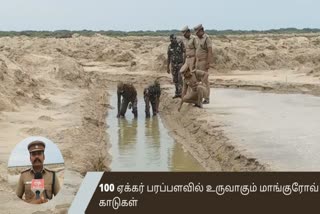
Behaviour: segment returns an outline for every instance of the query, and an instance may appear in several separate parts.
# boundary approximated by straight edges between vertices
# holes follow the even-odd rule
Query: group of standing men
[[[182,41],[178,40],[174,34],[170,34],[170,44],[168,48],[168,57],[167,72],[172,74],[174,85],[175,83],[175,94],[172,98],[182,98],[178,110],[180,111],[181,107],[184,102],[188,103],[192,103],[197,107],[202,108],[202,104],[209,104],[210,100],[210,95],[209,76],[208,72],[212,58],[212,42],[209,36],[205,34],[203,26],[201,24],[194,27],[195,36],[191,34],[191,30],[186,26],[181,31],[184,37]],[[136,118],[138,114],[137,107],[137,92],[134,85],[120,82],[117,87],[117,95],[118,99],[117,106],[118,112],[117,117],[124,117],[126,112],[127,108],[132,109],[132,112]],[[159,101],[161,93],[160,85],[158,79],[155,82],[144,89],[144,98],[146,105],[145,112],[147,117],[150,117],[150,104],[151,104],[153,115],[158,114],[159,105]]]
[[[168,57],[167,72],[172,74],[175,87],[175,94],[172,98],[182,98],[179,109],[179,111],[183,103],[183,102],[192,103],[201,108],[203,104],[209,104],[210,100],[210,91],[208,71],[212,60],[212,42],[209,36],[204,31],[202,24],[201,24],[194,27],[195,36],[191,34],[191,30],[186,26],[181,31],[184,37],[182,41],[178,40],[174,34],[170,35],[170,44],[168,48]]]

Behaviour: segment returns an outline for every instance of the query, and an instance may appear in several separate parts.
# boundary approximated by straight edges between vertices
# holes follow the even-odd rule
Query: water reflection
[[[117,113],[117,109],[115,108],[109,111],[107,122],[109,126],[108,131],[109,136],[112,146],[109,152],[110,152],[112,156],[111,171],[192,171],[196,168],[203,171],[204,170],[192,156],[188,153],[183,151],[180,145],[176,143],[168,134],[168,132],[161,122],[161,118],[156,117],[146,118],[144,110],[146,108],[142,98],[138,96],[138,119],[133,118],[133,115],[127,112],[126,117],[120,119],[116,117]],[[116,93],[112,93],[111,102],[111,106],[116,106],[117,101],[117,97]]]
[[[169,171],[205,171],[199,164],[189,153],[184,151],[182,147],[179,144],[175,143],[174,145],[170,156]]]
[[[146,118],[145,121],[145,129],[146,151],[146,155],[149,161],[148,165],[156,164],[156,163],[160,164],[161,159],[160,146],[161,146],[160,141],[160,136],[159,121],[157,117],[152,117],[154,118]]]
[[[122,154],[126,154],[131,151],[130,150],[134,149],[135,145],[134,145],[137,141],[137,130],[138,122],[136,119],[130,120],[129,120],[125,118],[121,118],[123,119],[118,119],[118,136],[119,152]]]

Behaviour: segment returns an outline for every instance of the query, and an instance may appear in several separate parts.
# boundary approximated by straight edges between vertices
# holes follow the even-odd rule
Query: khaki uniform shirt
[[[199,38],[198,37],[197,43],[196,54],[196,58],[199,60],[206,60],[208,55],[208,48],[211,47],[212,47],[212,42],[210,38],[207,34],[204,34],[201,39]]]
[[[194,57],[196,53],[196,37],[192,35],[191,35],[189,39],[188,39],[184,37],[183,42],[184,42],[185,52],[187,57]]]
[[[31,183],[32,179],[34,179],[35,174],[32,168],[29,169],[22,172],[21,171],[19,182],[16,191],[16,193],[18,197],[23,199],[23,195],[24,195],[24,199],[28,202],[33,201],[31,200],[35,199],[36,195],[31,189]],[[44,186],[45,190],[40,195],[47,199],[52,199],[52,195],[56,196],[60,189],[60,185],[59,180],[56,173],[55,174],[55,183],[53,188],[52,190],[53,175],[53,171],[52,171],[45,168],[42,170],[42,174],[44,181]]]
[[[205,71],[199,70],[195,70],[191,72],[192,76],[188,78],[185,78],[183,82],[183,91],[187,91],[188,85],[192,90],[193,91],[197,91],[197,88],[198,84],[203,78],[205,74]]]

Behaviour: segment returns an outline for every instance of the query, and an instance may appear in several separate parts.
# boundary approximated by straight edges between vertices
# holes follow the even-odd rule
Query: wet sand
[[[310,95],[292,94],[276,94],[242,90],[228,89],[214,89],[211,98],[211,104],[204,106],[207,110],[216,121],[224,123],[223,129],[230,140],[242,151],[256,157],[260,161],[269,165],[272,170],[295,171],[320,171],[320,147],[319,143],[320,135],[319,131],[320,117],[320,97]]]

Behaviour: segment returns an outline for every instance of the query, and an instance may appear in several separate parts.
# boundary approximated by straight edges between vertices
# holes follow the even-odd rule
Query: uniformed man
[[[175,85],[175,94],[172,98],[177,98],[181,97],[182,81],[181,75],[180,72],[179,72],[184,62],[184,56],[183,58],[184,49],[184,45],[182,41],[178,40],[174,34],[171,34],[170,37],[170,45],[169,45],[167,53],[168,57],[167,71],[170,75],[170,70],[171,70],[172,75],[173,77],[173,81]],[[170,65],[171,65],[171,69],[170,69]]]
[[[44,203],[56,196],[60,189],[60,185],[59,180],[55,172],[48,169],[44,167],[45,153],[44,155],[45,147],[45,143],[41,141],[35,141],[30,143],[27,147],[30,155],[30,161],[33,166],[29,169],[21,172],[19,182],[16,191],[17,196],[22,199],[29,203],[38,204]],[[44,190],[41,194],[39,199],[36,199],[36,195],[31,189],[31,183],[34,178],[36,173],[41,173],[42,177],[44,180]]]
[[[186,63],[191,71],[195,69],[195,65],[196,59],[195,57],[196,53],[196,37],[192,35],[190,30],[187,25],[181,31],[184,37],[183,41],[185,50],[184,48],[185,65]]]
[[[117,103],[117,108],[118,112],[117,117],[124,117],[126,112],[127,108],[131,109],[132,107],[132,114],[133,112],[135,118],[137,118],[138,114],[137,105],[137,92],[135,88],[132,84],[128,83],[119,82],[117,86],[117,98],[118,102]],[[122,101],[121,99],[122,96]]]
[[[146,106],[145,108],[146,116],[146,117],[150,117],[150,102],[152,107],[153,116],[157,115],[159,109],[159,105],[161,92],[160,84],[158,80],[155,80],[153,84],[144,89],[144,98]]]
[[[196,104],[193,106],[197,107],[202,108],[202,101],[205,96],[206,96],[207,92],[204,82],[208,77],[208,72],[197,70],[190,71],[190,70],[187,64],[185,64],[181,69],[181,71],[180,71],[183,75],[184,79],[183,84],[182,97],[178,110],[180,112],[183,102],[190,103]],[[190,88],[190,90],[187,89]]]
[[[196,34],[198,38],[197,42],[196,55],[196,69],[201,70],[208,72],[210,65],[212,61],[212,42],[210,38],[207,34],[205,34],[202,24],[195,26],[194,29]],[[204,82],[206,86],[208,92],[203,102],[203,104],[209,104],[210,93],[209,76]]]

